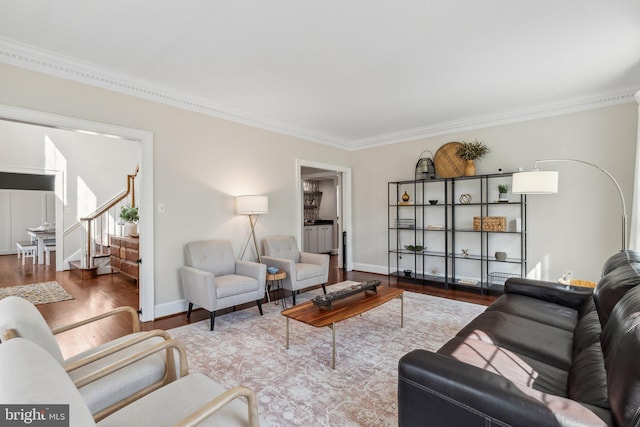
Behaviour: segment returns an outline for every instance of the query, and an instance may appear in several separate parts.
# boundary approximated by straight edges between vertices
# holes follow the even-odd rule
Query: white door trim
[[[327,164],[319,162],[300,159],[296,159],[296,171],[295,175],[296,183],[295,187],[296,191],[296,238],[298,242],[302,242],[303,219],[303,193],[301,173],[302,166],[341,172],[342,174],[342,230],[347,232],[346,251],[346,265],[342,267],[347,271],[351,271],[353,267],[352,238],[352,202],[351,187],[352,183],[351,168],[335,165]],[[342,236],[339,236],[339,245],[342,245]]]

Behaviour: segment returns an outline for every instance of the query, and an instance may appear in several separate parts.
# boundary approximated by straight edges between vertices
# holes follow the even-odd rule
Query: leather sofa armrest
[[[586,299],[593,296],[593,289],[584,287],[571,286],[558,283],[545,281],[522,278],[509,278],[505,283],[504,294],[518,294],[554,303],[575,309],[579,309]]]
[[[480,368],[465,363],[448,356],[424,350],[415,350],[401,357],[398,368],[398,413],[399,427],[428,426],[462,426],[511,425],[537,427],[543,425],[559,425],[558,419],[564,419],[567,425],[607,425],[605,421],[588,407],[568,399],[537,392],[541,395],[537,397],[526,394],[512,382],[500,376]]]

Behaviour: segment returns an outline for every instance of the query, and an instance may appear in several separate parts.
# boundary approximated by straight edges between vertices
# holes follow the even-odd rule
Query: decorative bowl
[[[424,250],[425,249],[424,246],[420,245],[404,245],[404,248],[409,251],[414,251],[419,252]]]
[[[404,272],[404,276],[407,277],[411,277],[412,270],[408,269],[405,269]]]
[[[277,267],[276,267],[271,266],[267,267],[267,272],[270,274],[276,274],[279,270],[279,268]]]
[[[429,203],[432,205],[436,205],[438,202],[438,200],[436,199],[434,200],[429,200]]]

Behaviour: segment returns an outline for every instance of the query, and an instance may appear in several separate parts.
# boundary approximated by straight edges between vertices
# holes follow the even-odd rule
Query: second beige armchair
[[[264,264],[280,268],[282,270],[286,271],[287,275],[283,282],[283,287],[291,291],[293,305],[296,304],[295,296],[297,291],[316,285],[321,285],[326,295],[326,290],[325,285],[328,280],[330,255],[304,252],[300,251],[296,240],[294,236],[270,236],[262,240],[264,254],[261,259]]]

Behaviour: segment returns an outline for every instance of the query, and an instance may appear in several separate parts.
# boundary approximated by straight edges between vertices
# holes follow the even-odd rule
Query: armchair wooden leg
[[[187,315],[187,319],[188,321],[190,319],[191,311],[192,313],[193,303],[189,303],[188,308]]]
[[[323,291],[325,295],[327,294],[326,289],[326,287],[324,283],[320,286],[322,286]]]
[[[257,305],[261,316],[263,315],[263,311],[261,305],[261,300],[256,300]]]
[[[215,314],[215,310],[210,312],[210,330],[213,331],[214,329]]]

